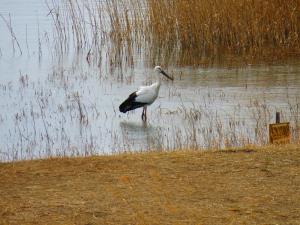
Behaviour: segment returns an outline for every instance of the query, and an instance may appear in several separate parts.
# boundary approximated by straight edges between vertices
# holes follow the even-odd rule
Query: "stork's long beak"
[[[174,79],[174,78],[170,76],[163,70],[161,70],[161,73],[169,79],[173,81]]]

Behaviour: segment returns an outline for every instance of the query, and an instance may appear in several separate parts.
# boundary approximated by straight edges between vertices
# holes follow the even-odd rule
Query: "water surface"
[[[0,95],[1,99],[0,124],[0,161],[40,158],[51,156],[104,154],[127,151],[144,151],[156,149],[168,149],[192,147],[206,148],[232,146],[239,146],[247,144],[263,144],[267,142],[267,124],[275,121],[275,111],[281,111],[283,120],[291,121],[294,138],[298,137],[296,128],[300,117],[300,78],[299,80],[300,64],[296,62],[272,65],[251,65],[228,69],[219,67],[199,68],[169,66],[164,69],[175,78],[174,83],[164,80],[157,101],[148,108],[148,120],[145,124],[141,119],[141,109],[122,115],[118,110],[119,104],[140,85],[150,84],[156,80],[151,66],[139,55],[134,56],[134,67],[122,68],[111,67],[106,57],[100,67],[86,62],[86,54],[70,54],[58,59],[53,52],[53,23],[49,15],[49,10],[43,1],[32,0],[25,2],[0,0],[1,5],[0,14],[8,20],[10,15],[13,30],[21,47],[22,55],[16,46],[14,52],[11,35],[3,20],[0,20],[1,41],[0,68]],[[105,48],[101,54],[107,55]]]

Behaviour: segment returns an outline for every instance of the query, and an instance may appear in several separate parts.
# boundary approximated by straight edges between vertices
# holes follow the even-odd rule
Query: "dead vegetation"
[[[300,52],[300,43],[299,39],[300,33],[300,0],[284,0],[246,0],[242,1],[230,0],[203,0],[199,1],[193,0],[189,1],[183,0],[172,1],[166,0],[159,1],[155,0],[148,0],[140,1],[134,0],[126,1],[122,0],[118,1],[114,0],[95,2],[94,1],[68,0],[64,1],[48,0],[48,6],[55,25],[56,51],[63,54],[71,49],[81,53],[83,49],[91,60],[99,65],[102,57],[100,53],[104,45],[109,47],[104,51],[108,52],[109,61],[114,66],[127,65],[132,66],[137,55],[147,59],[150,64],[154,64],[158,61],[162,64],[195,65],[220,64],[231,65],[237,63],[269,62],[280,61],[299,56]]]
[[[288,146],[271,146],[263,148],[249,148],[206,152],[194,151],[154,152],[83,158],[70,158],[52,159],[0,164],[0,224],[299,224],[300,194],[299,188],[300,184],[300,149],[298,144]]]
[[[285,1],[279,0],[247,0],[243,1],[229,0],[224,1],[216,0],[212,1],[202,0],[201,1],[195,0],[187,1],[183,0],[175,1],[162,0],[164,1],[148,0],[147,5],[149,20],[150,33],[153,34],[153,39],[155,43],[163,46],[167,46],[167,49],[172,49],[171,45],[176,46],[180,49],[181,61],[187,63],[188,58],[195,58],[195,64],[203,57],[210,57],[214,58],[223,57],[227,54],[237,55],[248,58],[256,58],[269,57],[273,60],[277,58],[285,58],[288,54],[299,53],[300,46],[299,37],[300,33],[299,24],[300,0],[294,0]]]

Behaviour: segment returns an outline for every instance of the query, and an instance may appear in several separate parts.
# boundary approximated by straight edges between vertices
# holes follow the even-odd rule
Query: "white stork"
[[[147,110],[147,106],[151,105],[156,99],[158,96],[159,91],[161,83],[161,74],[165,76],[169,79],[173,81],[173,78],[168,75],[160,66],[156,66],[154,69],[157,75],[157,82],[153,83],[152,85],[139,87],[138,90],[130,94],[129,96],[119,107],[120,112],[125,113],[128,111],[143,107],[142,118],[143,122],[147,120],[147,116],[146,114]]]

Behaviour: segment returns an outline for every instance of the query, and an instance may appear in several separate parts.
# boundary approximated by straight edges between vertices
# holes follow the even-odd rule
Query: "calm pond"
[[[120,113],[118,109],[120,103],[141,85],[149,84],[155,81],[153,67],[140,55],[133,55],[134,66],[126,67],[112,66],[110,57],[103,57],[100,65],[89,64],[86,59],[86,53],[76,54],[70,53],[62,58],[53,53],[55,39],[53,19],[49,13],[49,7],[44,1],[34,0],[27,1],[7,0],[0,0],[0,99],[0,161],[6,161],[47,157],[51,156],[107,154],[129,151],[165,150],[192,147],[207,149],[216,147],[239,146],[250,144],[264,144],[268,142],[268,133],[267,124],[275,122],[275,111],[281,112],[282,121],[291,121],[293,140],[299,138],[300,102],[300,63],[293,61],[287,63],[271,65],[250,65],[233,68],[213,66],[203,68],[177,67],[171,64],[163,68],[175,78],[173,82],[163,80],[158,99],[148,109],[148,121],[144,124],[141,119],[142,108],[126,114]],[[102,56],[107,56],[106,48],[103,48]]]

